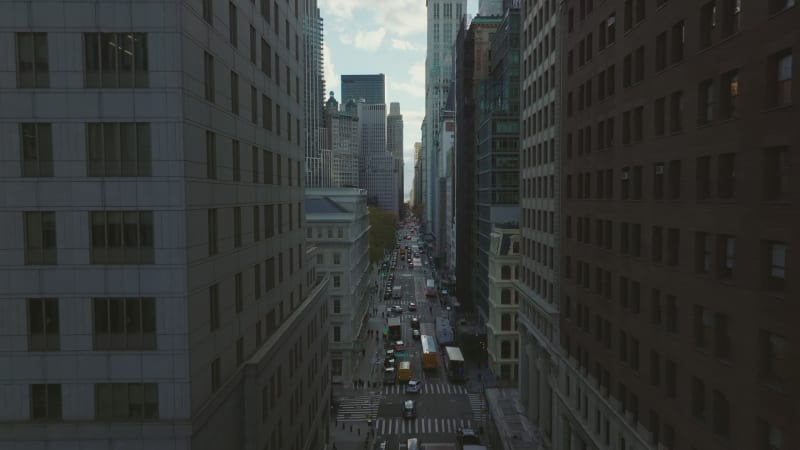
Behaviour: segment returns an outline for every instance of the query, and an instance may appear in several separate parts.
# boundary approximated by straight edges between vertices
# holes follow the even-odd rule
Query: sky
[[[404,122],[404,197],[408,200],[413,181],[414,143],[421,141],[421,126],[425,111],[426,0],[318,0],[324,27],[323,59],[326,90],[333,91],[336,98],[341,100],[340,79],[341,74],[385,74],[387,110],[390,102],[399,102]],[[478,5],[478,0],[468,0],[467,13],[475,15]]]

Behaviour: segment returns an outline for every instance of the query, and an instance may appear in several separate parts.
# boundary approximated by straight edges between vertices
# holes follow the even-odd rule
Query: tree
[[[396,240],[396,232],[398,221],[397,215],[391,212],[383,210],[373,206],[369,206],[369,221],[370,225],[369,240],[369,258],[371,263],[382,262],[384,255],[384,251],[393,250]]]

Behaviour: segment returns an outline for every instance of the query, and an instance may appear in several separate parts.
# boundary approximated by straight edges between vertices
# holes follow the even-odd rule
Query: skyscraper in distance
[[[386,104],[385,91],[385,74],[355,74],[353,75],[341,75],[341,94],[340,101],[344,104],[351,100],[358,102],[362,100],[368,104]]]

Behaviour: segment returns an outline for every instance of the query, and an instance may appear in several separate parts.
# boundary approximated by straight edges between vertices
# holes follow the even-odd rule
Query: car
[[[393,345],[393,347],[394,351],[399,352],[405,349],[405,343],[401,340],[397,340]]]
[[[416,406],[414,400],[407,400],[403,402],[403,419],[412,419],[416,417]]]
[[[415,311],[417,310],[417,306],[416,303],[412,302],[410,302],[408,306],[408,310],[411,311]]]
[[[414,329],[418,330],[420,327],[419,317],[412,317],[411,320],[411,326],[412,330]]]
[[[384,363],[383,363],[385,368],[391,367],[395,367],[396,365],[396,359],[392,357],[385,357],[384,359]]]
[[[392,312],[397,313],[401,313],[403,312],[403,308],[402,307],[398,305],[391,306]]]
[[[420,340],[421,338],[420,330],[418,329],[412,329],[412,338],[415,340]]]
[[[387,300],[391,298],[391,292],[392,291],[389,290],[385,291],[383,298],[385,300]]]
[[[417,380],[410,380],[407,384],[405,388],[405,392],[408,394],[417,394],[421,392],[422,384],[422,382]]]
[[[396,372],[394,367],[388,367],[384,369],[383,378],[383,384],[395,384],[396,382]]]

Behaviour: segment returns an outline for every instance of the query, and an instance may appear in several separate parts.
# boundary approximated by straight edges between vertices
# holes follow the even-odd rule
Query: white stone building
[[[509,228],[493,225],[490,238],[488,283],[489,287],[488,303],[489,307],[489,317],[486,324],[487,334],[487,349],[489,365],[497,379],[505,383],[515,384],[518,374],[519,341],[518,324],[519,297],[514,287],[514,282],[519,276],[520,248],[519,228]]]
[[[331,281],[329,288],[330,335],[331,373],[333,383],[349,383],[352,379],[355,363],[360,357],[361,346],[357,338],[365,322],[370,305],[369,224],[366,190],[352,188],[333,189],[307,189],[305,206],[306,222],[306,242],[318,248],[316,259],[317,274],[328,274]]]
[[[299,41],[302,19],[314,2],[191,1],[19,1],[0,5],[0,166],[0,448],[116,449],[120,448],[179,449],[323,448],[328,439],[330,385],[329,380],[327,278],[317,279],[303,228],[303,109],[298,87],[304,68]]]

